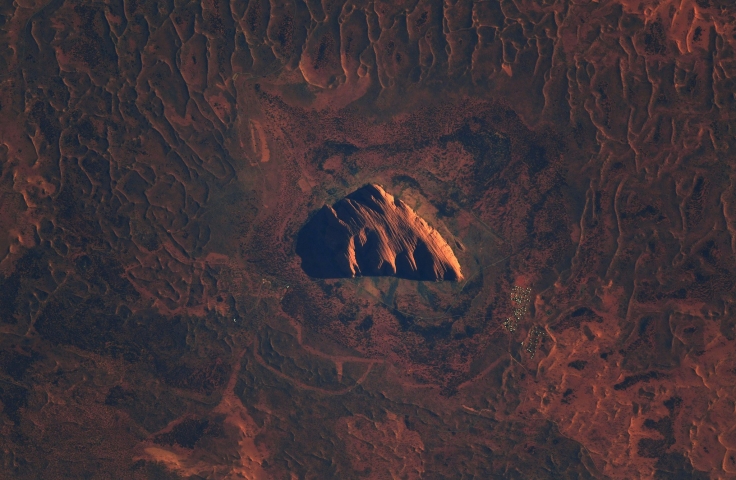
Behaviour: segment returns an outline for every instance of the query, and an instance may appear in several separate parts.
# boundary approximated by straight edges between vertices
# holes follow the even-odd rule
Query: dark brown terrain
[[[405,1],[259,0],[14,0],[0,4],[0,479],[543,479],[736,479],[736,140],[736,7],[731,0],[417,0]],[[372,223],[373,232],[397,225],[374,264],[358,256],[352,270],[309,276],[310,262],[329,265],[298,247],[300,234],[325,204],[333,207],[369,183],[381,186],[406,213]],[[452,252],[432,248],[407,271],[378,264],[433,231]],[[361,223],[352,231],[315,237],[328,242],[360,237]],[[408,211],[427,224],[411,234]]]

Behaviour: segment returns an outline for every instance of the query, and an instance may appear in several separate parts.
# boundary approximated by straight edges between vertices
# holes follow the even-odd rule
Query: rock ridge
[[[443,280],[458,281],[463,279],[459,263],[451,248],[438,231],[433,228],[402,201],[385,192],[381,186],[374,184],[367,184],[331,206],[326,205],[307,222],[298,235],[296,251],[302,260],[302,267],[309,276],[319,278],[351,278],[359,276],[393,276],[405,279],[435,281]]]

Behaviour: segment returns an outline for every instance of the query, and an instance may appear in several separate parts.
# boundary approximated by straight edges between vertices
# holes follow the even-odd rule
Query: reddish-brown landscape
[[[681,479],[736,479],[736,54],[736,5],[730,0],[354,0],[17,0],[0,3],[0,478],[16,479]],[[323,228],[309,238],[332,249],[328,258],[298,246],[300,235],[330,209],[341,229]],[[354,200],[365,185],[381,186],[373,200]],[[336,258],[341,270],[320,267]]]

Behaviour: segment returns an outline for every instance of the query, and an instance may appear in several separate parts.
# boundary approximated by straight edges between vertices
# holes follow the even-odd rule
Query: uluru
[[[310,218],[298,234],[296,252],[301,258],[303,271],[313,278],[351,278],[359,276],[392,276],[411,280],[434,281],[458,281],[463,279],[460,265],[451,248],[438,231],[433,228],[402,201],[395,198],[377,184],[367,184],[330,206],[326,205]]]

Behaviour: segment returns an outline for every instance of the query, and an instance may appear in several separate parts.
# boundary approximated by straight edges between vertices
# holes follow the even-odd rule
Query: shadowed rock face
[[[365,185],[330,207],[326,205],[303,227],[298,236],[296,250],[302,261],[302,267],[309,276],[320,278],[351,278],[357,276],[393,276],[415,280],[462,280],[460,265],[450,247],[436,230],[431,227],[405,204],[386,192],[379,185]]]

